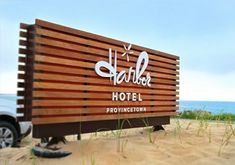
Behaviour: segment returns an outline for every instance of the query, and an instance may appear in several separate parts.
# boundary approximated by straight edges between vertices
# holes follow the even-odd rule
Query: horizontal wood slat
[[[25,74],[18,74],[18,79],[21,80],[21,79],[25,80]],[[19,66],[18,68],[20,68]]]
[[[28,42],[25,40],[19,40],[19,45],[22,46],[28,46]]]
[[[97,77],[96,73],[92,70],[88,69],[87,70],[79,68],[72,67],[66,66],[54,65],[47,63],[35,63],[34,66],[34,70],[37,71],[44,71],[48,73],[48,72],[53,73],[64,74],[76,76],[77,74],[77,76],[81,75],[86,76]],[[168,79],[159,78],[155,79],[154,76],[151,80],[151,82],[153,82],[163,84],[179,84],[179,82],[174,80]],[[179,79],[177,76],[175,79]]]
[[[59,91],[33,91],[33,97],[42,98],[52,99],[53,98],[75,99],[92,99],[90,98],[97,99],[103,99],[110,98],[112,94],[109,92],[103,93],[85,92],[87,93],[81,92],[77,92],[61,91],[57,92]],[[146,94],[142,94],[142,99],[145,100],[176,100],[179,98],[175,96],[159,95],[155,95],[151,94],[151,95]],[[23,94],[22,92],[21,94]]]
[[[81,67],[87,69],[92,69],[95,74],[94,67],[95,69],[95,63],[86,62],[80,61],[79,62],[74,60],[63,59],[52,57],[44,56],[35,54],[35,61],[38,62],[47,62],[47,63],[63,65],[77,67]],[[151,72],[151,76],[154,77],[164,78],[169,79],[179,79],[176,75],[172,75],[160,73]],[[117,71],[125,70],[128,74],[128,70],[127,67],[119,67],[118,66]],[[146,72],[142,74],[145,75],[149,72]]]
[[[29,26],[29,25],[24,23],[20,23],[20,29],[24,29],[27,30]]]
[[[20,32],[19,36],[23,38],[27,38],[28,37],[27,32],[20,31]]]
[[[79,37],[66,34],[53,31],[40,28],[36,28],[36,33],[40,35],[41,37],[41,35],[54,38],[57,39],[64,40],[62,41],[67,41],[75,43],[81,44],[81,43],[88,46],[91,46],[99,48],[106,49],[113,48],[111,49],[116,50],[122,54],[124,51],[123,46],[121,47],[116,46],[91,40],[90,39],[80,38]],[[149,57],[151,60],[155,60],[160,61],[166,63],[175,64],[179,64],[178,61],[167,58],[164,58],[159,56],[151,55],[150,53]],[[131,54],[138,57],[138,54],[142,51],[136,51]],[[37,42],[37,37],[36,40]]]
[[[96,73],[92,70],[89,69],[89,70],[77,68],[69,67],[59,66],[55,65],[45,64],[39,63],[41,64],[35,64],[34,66],[34,70],[36,71],[43,72],[41,71],[48,73],[55,74],[60,74],[64,75],[65,74],[69,76],[76,76],[80,77],[85,76],[94,77],[98,79],[100,79],[100,77],[97,77]],[[151,82],[153,82],[153,84],[159,83],[160,84],[171,84],[176,85],[174,84],[179,84],[179,82],[172,79],[157,78],[152,77]],[[179,77],[177,77],[174,79],[179,79]]]
[[[91,100],[93,101],[87,100],[83,101],[83,100],[62,100],[33,100],[33,104],[31,105],[34,107],[41,106],[130,106],[130,102],[128,101],[118,101],[120,102],[114,101],[97,101]],[[147,106],[147,105],[152,106],[159,105],[157,106],[166,105],[178,105],[178,102],[172,101],[147,101],[137,102],[137,101],[132,103],[133,106]]]
[[[94,114],[103,113],[106,111],[105,108],[106,107],[85,107],[87,108],[79,107],[69,107],[65,108],[59,107],[55,107],[57,108],[44,108],[36,109],[38,108],[33,108],[33,116],[39,116],[55,115],[59,115],[84,114]],[[146,107],[148,112],[156,112],[171,111],[178,110],[178,107],[174,106],[160,106],[156,107]],[[131,112],[130,113],[131,115]]]
[[[107,79],[96,78],[90,77],[75,76],[67,75],[56,74],[46,73],[35,73],[34,76],[34,80],[55,81],[53,82],[75,83],[79,84],[83,83],[96,84],[112,86],[113,84]],[[152,82],[154,83],[151,83],[151,89],[163,89],[174,90],[179,89],[179,87],[171,85],[163,85],[156,83]],[[131,83],[124,83],[116,86],[132,87],[139,88],[143,86],[138,85],[138,86]]]
[[[129,43],[117,40],[102,36],[79,30],[63,26],[45,21],[38,19],[36,19],[36,24],[41,27],[44,28],[50,29],[64,33],[73,34],[71,35],[81,36],[86,38],[90,38],[94,40],[96,40],[102,42],[109,43],[115,45],[128,45]],[[149,52],[154,54],[157,55],[165,57],[172,59],[174,59],[178,60],[179,58],[179,57],[174,55],[158,51],[147,48],[140,46],[134,45],[133,43],[133,49],[136,50],[140,50]]]
[[[36,89],[47,89],[62,90],[66,90],[83,91],[87,91],[106,92],[124,92],[122,91],[129,92],[139,93],[154,94],[163,94],[176,95],[177,93],[176,91],[166,90],[154,90],[142,88],[143,89],[135,88],[116,87],[104,86],[86,85],[68,84],[62,83],[58,83],[40,82],[34,82],[34,84],[33,88]]]
[[[64,50],[48,47],[41,45],[40,46],[36,45],[35,47],[36,53],[40,55],[40,54],[45,55],[49,55],[52,57],[63,58],[76,60],[87,61],[95,62],[103,60],[104,61],[108,61],[107,56],[107,51],[105,51],[105,55],[100,56],[98,55],[93,56],[95,55],[85,53],[75,52],[67,50]],[[147,71],[152,71],[162,73],[176,74],[180,73],[179,72],[172,69],[168,69],[160,67],[159,67],[158,63],[150,61],[149,64],[148,68],[147,66]],[[132,66],[135,65],[136,60],[134,59],[129,62],[125,61],[123,58],[119,57],[120,63],[119,61],[119,66],[123,66],[124,67],[132,65]],[[90,50],[90,48],[85,48],[88,50]],[[171,67],[173,66],[171,65],[169,66]],[[92,52],[91,50],[90,52]],[[168,66],[170,65],[166,65]]]
[[[17,116],[17,121],[21,122],[22,121],[27,121],[25,117],[26,116]]]
[[[26,95],[25,91],[20,91],[18,89],[17,93],[17,96],[26,96]]]
[[[35,37],[35,42],[39,44],[47,45],[56,47],[66,49],[75,51],[79,52],[82,51],[83,46],[80,46],[76,44],[64,42],[50,39],[46,38],[39,37]],[[160,67],[168,68],[173,69],[179,69],[179,67],[175,65],[171,64],[169,64],[161,62],[154,62],[152,61],[149,63],[156,64]],[[108,48],[105,52],[105,50],[97,50],[93,49],[89,47],[87,47],[84,49],[95,51],[96,54],[97,52],[97,51],[101,52],[98,54],[103,54],[103,57],[105,54],[107,58]],[[23,45],[25,44],[24,41],[19,42]],[[131,57],[131,61],[134,62],[137,60],[132,60],[132,58]]]
[[[20,57],[18,58],[19,60],[18,61],[22,63],[26,63],[26,58],[24,57]]]
[[[29,49],[19,48],[19,54],[32,55],[33,53],[33,51],[28,48]]]
[[[88,121],[104,120],[121,119],[136,118],[140,118],[156,116],[170,116],[178,114],[175,112],[155,112],[157,113],[152,113],[134,114],[122,114],[116,115],[118,114],[106,115],[86,116],[70,116],[64,117],[66,116],[58,117],[53,117],[41,118],[43,117],[38,118],[34,118],[32,119],[32,123],[36,125],[44,124],[61,123],[77,122]]]
[[[17,108],[17,113],[24,113],[25,111],[25,109],[23,108]]]

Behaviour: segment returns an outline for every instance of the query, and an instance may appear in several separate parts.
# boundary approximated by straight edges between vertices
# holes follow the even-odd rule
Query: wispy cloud
[[[186,71],[181,71],[180,80],[180,99],[183,100],[200,100],[221,101],[234,101],[235,99],[235,94],[234,96],[235,90],[234,86],[235,82],[235,72],[226,74],[210,74],[205,72],[201,72],[193,70],[184,70]]]
[[[0,83],[0,92],[11,92],[15,93],[16,88],[17,58],[19,34],[19,22],[33,23],[35,18],[39,18],[91,32],[132,43],[175,54],[180,56],[181,60],[181,83],[180,87],[181,95],[181,99],[194,100],[235,100],[233,95],[234,91],[235,77],[235,49],[234,45],[235,41],[235,24],[234,20],[235,16],[235,11],[234,9],[235,1],[205,1],[201,0],[195,1],[180,0],[176,1],[163,1],[149,0],[147,4],[146,1],[134,1],[119,0],[117,1],[103,0],[101,4],[100,0],[74,1],[72,2],[51,0],[45,5],[39,1],[3,0],[0,3],[0,72],[1,76]],[[34,9],[37,5],[37,10]]]

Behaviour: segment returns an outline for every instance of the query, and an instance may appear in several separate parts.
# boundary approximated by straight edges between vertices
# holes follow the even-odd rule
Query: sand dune
[[[235,135],[231,136],[227,143],[229,144],[223,146],[219,155],[219,150],[222,143],[222,139],[226,139],[229,135],[224,136],[227,127],[227,134],[229,134],[230,128],[227,124],[222,122],[218,123],[214,122],[202,122],[190,120],[180,120],[181,129],[175,120],[171,120],[171,125],[164,126],[166,131],[162,131],[150,133],[148,128],[129,129],[122,132],[122,135],[119,142],[117,137],[111,131],[98,133],[86,134],[82,134],[82,141],[77,141],[75,136],[67,136],[68,142],[66,145],[62,144],[56,145],[62,147],[62,150],[71,151],[72,155],[64,158],[56,159],[48,159],[35,157],[30,154],[30,150],[34,144],[38,143],[39,141],[30,137],[23,140],[20,148],[8,148],[0,150],[0,164],[37,164],[60,165],[79,164],[83,165],[91,164],[104,165],[108,164],[117,165],[121,164],[124,165],[154,165],[158,164],[163,165],[175,164],[186,165],[206,164],[210,165],[221,164],[234,164],[235,160]],[[152,144],[150,141],[151,138]]]

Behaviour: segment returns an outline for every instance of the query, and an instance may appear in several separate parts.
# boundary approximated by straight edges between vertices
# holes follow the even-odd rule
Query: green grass
[[[174,129],[174,134],[176,138],[178,136],[179,139],[182,144],[182,140],[181,136],[182,128],[179,120],[177,117],[176,123],[176,127]]]
[[[151,126],[150,125],[149,122],[147,118],[145,119],[144,117],[142,120],[144,124],[147,129],[145,130],[147,130],[149,142],[153,144],[155,143],[156,138],[153,138],[152,136],[153,128],[147,128]]]
[[[90,158],[91,164],[91,165],[95,165],[96,163],[94,155],[91,155],[91,160]]]
[[[229,113],[223,113],[223,112],[219,114],[213,114],[207,111],[203,110],[186,110],[182,112],[177,116],[172,117],[175,118],[188,119],[205,120],[209,120],[224,121],[228,120],[235,121],[235,114]]]
[[[121,144],[121,136],[123,132],[123,127],[126,121],[130,126],[131,128],[131,124],[129,120],[127,119],[122,119],[124,120],[118,119],[117,122],[118,120],[117,126],[115,131],[112,131],[113,135],[116,137],[117,141],[117,152],[120,152],[124,149],[122,148],[122,150],[121,151],[121,147],[123,147],[126,146],[123,144]]]
[[[32,161],[32,163],[31,161],[32,165],[36,165],[37,158],[34,154],[32,150],[32,146],[30,149],[30,153]]]
[[[231,141],[229,140],[233,137],[231,136],[235,136],[235,129],[233,127],[232,122],[228,119],[229,120],[225,121],[225,130],[224,134],[222,138],[220,148],[219,146],[218,156],[221,156],[222,148],[226,146]]]

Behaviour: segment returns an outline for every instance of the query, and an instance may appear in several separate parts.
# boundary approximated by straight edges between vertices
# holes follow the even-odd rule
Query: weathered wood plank
[[[104,99],[108,98],[110,99],[112,95],[110,92],[96,93],[98,92],[78,92],[60,91],[33,91],[33,97],[37,98],[52,99],[86,99]],[[143,94],[141,95],[143,100],[169,100],[171,101],[176,100],[179,98],[175,96],[159,95],[147,94]]]
[[[115,45],[128,45],[129,43],[117,40],[102,36],[79,30],[72,28],[71,28],[53,23],[45,21],[39,19],[35,19],[37,20],[35,21],[37,25],[43,28],[44,27],[50,29],[51,29],[65,33],[68,33],[74,35],[81,36],[87,38],[88,38],[99,41],[109,43]],[[132,47],[134,51],[135,50],[143,50],[154,54],[157,55],[164,57],[175,59],[179,59],[179,57],[174,55],[163,52],[158,51],[147,48],[140,46],[134,45],[134,43]]]
[[[34,80],[41,80],[47,82],[45,81],[50,81],[50,82],[54,81],[55,82],[74,83],[81,84],[83,83],[94,84],[98,85],[96,84],[111,86],[113,85],[110,81],[109,79],[105,79],[89,77],[78,76],[66,75],[57,74],[43,73],[34,73]],[[163,85],[152,82],[151,83],[151,89],[162,89],[175,90],[179,89],[179,87],[171,85]],[[142,87],[143,86],[138,86],[132,83],[123,83],[116,86],[133,87],[137,87],[135,88]]]
[[[95,67],[95,63],[86,62],[74,60],[64,59],[52,57],[39,55],[36,54],[35,57],[35,61],[38,62],[45,62],[53,64],[59,64],[69,66],[76,67],[80,67],[94,70]],[[160,73],[151,72],[151,76],[154,77],[170,79],[179,79],[176,75],[172,75]],[[126,67],[118,67],[117,70],[119,72],[123,70],[125,70],[127,74],[128,72],[128,68]],[[144,72],[143,75],[145,75],[149,72]]]
[[[81,47],[84,47],[73,43],[71,43],[55,40],[47,38],[37,37],[35,37],[35,42],[38,44],[42,44],[55,47],[59,48],[68,49],[66,50],[71,50],[79,52],[82,51]],[[161,62],[153,61],[150,62],[152,63],[156,63],[157,65],[157,66],[165,68],[175,69],[179,69],[179,67],[175,65]],[[103,50],[102,53],[103,54],[105,55],[106,53],[106,56],[108,52],[108,48],[106,51]],[[91,48],[89,47],[87,47],[84,49],[91,50]],[[24,44],[23,40],[22,42],[22,46]],[[132,62],[136,62],[135,61],[131,59]],[[104,53],[105,52],[105,54]]]
[[[87,116],[70,116],[64,117],[66,116],[56,117],[38,118],[34,118],[32,119],[32,123],[36,125],[43,124],[61,123],[77,122],[86,121],[95,121],[104,120],[121,119],[136,118],[140,118],[156,116],[169,116],[177,114],[176,112],[161,112],[159,113],[153,113],[147,114],[149,113],[137,114],[121,114],[117,115],[115,114],[109,115],[105,115]]]
[[[53,57],[61,58],[65,58],[69,59],[85,61],[94,62],[96,63],[98,61],[108,61],[108,58],[107,51],[101,56],[98,54],[90,54],[78,52],[76,52],[64,49],[58,49],[41,45],[40,46],[36,45],[35,48],[36,53],[40,55],[49,55]],[[147,68],[146,71],[150,71],[162,73],[177,74],[179,74],[179,72],[175,70],[172,69],[162,68],[158,65],[160,63],[155,63],[155,62],[150,60]],[[129,62],[128,62],[122,57],[118,56],[119,63],[118,65],[123,67],[130,66],[134,66],[136,63],[136,58],[132,58],[132,56]],[[87,49],[87,47],[84,49],[89,50],[92,48]],[[89,51],[89,53],[91,52],[93,51]]]
[[[76,67],[56,65],[54,63],[54,65],[46,63],[35,63],[34,66],[34,70],[37,71],[44,71],[48,73],[53,73],[70,75],[77,76],[81,75],[86,76],[97,77],[97,75],[93,69],[92,70],[90,69],[85,70],[77,67],[76,69]],[[151,80],[151,82],[153,82],[163,84],[179,84],[179,82],[174,80],[161,78],[154,78],[154,76]],[[175,78],[178,79],[178,77]]]
[[[62,107],[59,107],[55,108],[33,108],[32,115],[36,117],[39,115],[41,116],[54,115],[59,115],[84,114],[93,114],[106,113],[106,107],[85,107],[87,108],[79,107],[68,107],[64,108]],[[147,111],[154,112],[160,112],[169,111],[173,111],[178,109],[178,107],[174,106],[158,106],[156,107],[146,107],[147,109]],[[108,113],[104,115],[109,115],[109,113]],[[129,112],[130,115],[133,113]]]
[[[65,90],[69,90],[80,91],[84,91],[109,92],[114,92],[112,91],[119,92],[124,92],[122,91],[129,92],[139,93],[154,94],[163,94],[174,95],[178,93],[176,91],[168,90],[154,90],[143,88],[138,88],[114,87],[106,86],[88,85],[82,85],[72,84],[58,83],[40,82],[34,82],[34,84],[33,88],[36,89],[46,89]]]
[[[40,28],[36,28],[36,34],[42,35],[47,37],[51,37],[57,39],[64,40],[62,41],[67,41],[80,44],[85,44],[83,45],[95,47],[108,50],[110,48],[113,50],[117,50],[120,54],[124,53],[124,51],[123,44],[121,47],[101,42],[95,41],[90,39],[82,38],[77,36],[73,36],[68,34],[63,33],[50,30]],[[171,59],[158,56],[149,54],[149,56],[150,60],[154,60],[166,63],[174,64],[178,64],[178,61]],[[138,56],[141,51],[133,51],[132,57],[133,56],[139,57]]]
[[[29,24],[21,23],[20,24],[20,29],[24,29],[27,30],[29,26]]]
[[[113,101],[103,100],[99,101],[95,100],[33,100],[32,106],[34,107],[41,106],[62,106],[130,106],[130,101]],[[173,106],[174,105],[178,105],[178,102],[172,101],[144,101],[138,102],[140,101],[136,101],[131,103],[132,106],[156,106],[169,105]]]

